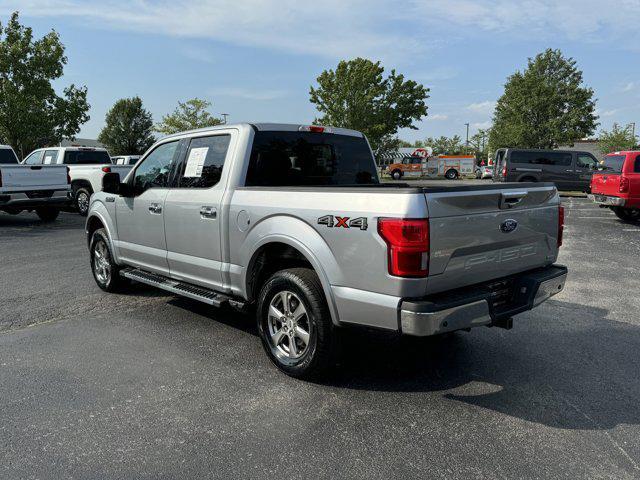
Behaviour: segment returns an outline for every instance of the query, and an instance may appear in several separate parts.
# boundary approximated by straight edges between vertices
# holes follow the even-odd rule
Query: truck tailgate
[[[462,187],[425,192],[430,222],[430,249],[428,293],[435,293],[504,277],[553,263],[557,257],[558,214],[559,198],[554,184],[506,184],[497,186]]]
[[[3,193],[13,193],[37,191],[67,190],[69,187],[67,177],[67,170],[66,166],[42,166],[36,165],[32,166],[22,165],[2,165],[0,169],[2,177],[2,181],[0,189]]]
[[[602,173],[592,175],[591,190],[592,194],[598,194],[610,196],[615,196],[620,195],[620,179],[621,175],[616,173],[612,174],[610,173],[606,174]]]

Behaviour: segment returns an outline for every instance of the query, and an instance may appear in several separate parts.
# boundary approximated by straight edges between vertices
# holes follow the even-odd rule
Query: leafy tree
[[[598,118],[595,114],[595,102],[592,89],[583,86],[582,72],[576,68],[576,62],[571,58],[565,58],[560,50],[548,49],[533,59],[529,58],[527,69],[523,72],[518,71],[509,77],[503,94],[496,104],[490,141],[492,148],[509,147],[538,148],[554,148],[561,144],[571,144],[576,140],[591,135],[595,130]]]
[[[57,95],[51,82],[61,77],[66,63],[65,48],[56,32],[52,31],[39,39],[34,39],[32,29],[20,24],[18,13],[14,12],[5,27],[0,26],[0,138],[2,142],[10,144],[23,157],[37,147],[58,143],[64,138],[73,138],[80,131],[80,126],[89,119],[86,87],[77,88],[73,84],[63,89],[62,96]]]
[[[417,128],[412,124],[427,115],[427,101],[429,89],[411,80],[405,80],[404,76],[391,69],[390,76],[384,77],[384,69],[380,63],[361,58],[348,61],[341,61],[335,70],[325,70],[317,78],[318,88],[310,87],[310,99],[322,116],[316,119],[316,123],[360,130],[366,135],[374,151],[379,155],[393,145],[395,136],[400,128]]]
[[[471,152],[473,152],[478,160],[486,159],[488,155],[488,143],[487,141],[489,133],[488,131],[483,129],[479,129],[478,132],[471,136],[469,140],[469,147]]]
[[[460,136],[456,135],[451,137],[442,136],[438,138],[434,138],[430,137],[425,140],[425,146],[431,147],[433,151],[433,155],[455,155],[465,153],[465,147]]]
[[[618,124],[614,123],[610,131],[602,130],[599,136],[598,143],[599,149],[605,154],[616,151],[632,150],[636,145],[636,141],[630,125],[623,128]]]
[[[193,129],[203,128],[223,124],[221,119],[213,116],[206,110],[211,106],[211,102],[201,99],[195,98],[184,102],[178,102],[178,106],[172,114],[163,116],[162,121],[155,126],[155,130],[160,133],[167,135]]]
[[[106,115],[104,127],[100,133],[98,140],[105,145],[112,155],[142,155],[155,141],[153,134],[153,123],[151,114],[143,107],[142,100],[137,97],[121,99],[116,102]]]

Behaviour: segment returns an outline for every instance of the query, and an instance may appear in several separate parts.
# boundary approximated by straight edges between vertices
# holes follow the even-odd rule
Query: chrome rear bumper
[[[626,199],[619,197],[608,196],[595,194],[589,194],[588,197],[592,201],[601,205],[610,206],[619,206],[621,207],[625,205]]]
[[[567,268],[560,265],[554,265],[545,268],[521,274],[501,281],[484,284],[436,295],[423,299],[403,301],[400,308],[400,329],[403,334],[418,336],[427,336],[484,325],[489,326],[510,326],[512,316],[535,307],[563,290],[567,275]],[[505,289],[500,290],[500,297],[496,296],[495,283],[504,283]]]

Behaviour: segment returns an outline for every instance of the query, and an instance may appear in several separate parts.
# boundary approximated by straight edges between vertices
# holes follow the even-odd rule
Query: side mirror
[[[119,173],[115,172],[110,172],[104,174],[102,181],[102,190],[106,193],[118,195],[125,197],[131,196],[131,189],[129,185],[125,183],[121,183]]]

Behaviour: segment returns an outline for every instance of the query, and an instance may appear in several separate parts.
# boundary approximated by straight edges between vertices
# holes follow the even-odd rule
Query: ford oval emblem
[[[514,219],[506,219],[500,226],[500,230],[504,233],[508,233],[512,232],[517,229],[518,225],[518,222]]]

